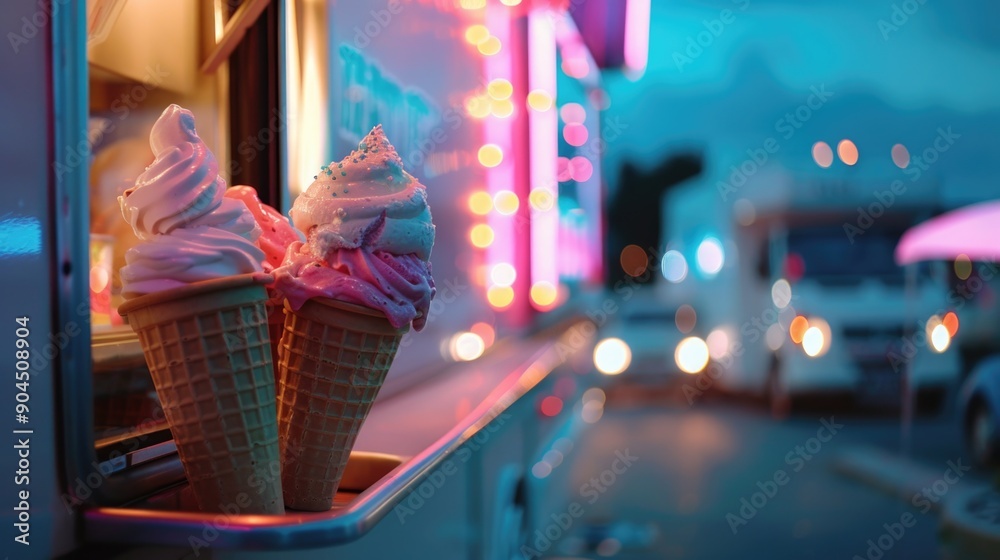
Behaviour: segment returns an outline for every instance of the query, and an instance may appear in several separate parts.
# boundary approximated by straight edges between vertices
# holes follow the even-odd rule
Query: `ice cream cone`
[[[286,303],[285,331],[281,343],[279,370],[278,410],[284,496],[288,508],[310,511],[325,511],[330,509],[355,440],[385,379],[402,337],[410,327],[394,328],[383,313],[364,307],[327,298],[311,298],[296,312]]]
[[[271,355],[274,368],[276,391],[278,386],[279,374],[279,367],[278,369],[280,344],[284,329],[285,313],[283,308],[278,304],[273,304],[273,299],[268,302],[267,326],[271,345]]]
[[[263,274],[245,274],[183,286],[133,298],[119,308],[139,337],[156,388],[183,465],[199,507],[206,512],[221,511],[244,514],[283,514],[284,509],[279,471],[280,463],[273,369],[265,309],[266,295],[264,285],[273,278]]]

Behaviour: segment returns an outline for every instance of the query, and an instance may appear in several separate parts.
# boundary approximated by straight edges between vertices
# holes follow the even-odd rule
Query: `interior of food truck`
[[[850,2],[833,5],[767,0],[9,0],[0,7],[0,66],[10,84],[0,94],[7,177],[0,177],[0,261],[9,272],[0,345],[14,348],[9,482],[0,488],[10,558],[450,558],[489,559],[941,558],[982,559],[1000,557],[1000,343],[995,162],[1000,126],[999,9],[987,0]]]

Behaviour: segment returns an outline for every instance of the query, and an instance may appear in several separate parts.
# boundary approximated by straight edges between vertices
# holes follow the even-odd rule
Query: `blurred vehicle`
[[[974,461],[981,466],[1000,466],[1000,354],[981,361],[973,370],[964,384],[960,393],[959,404],[961,424],[970,453]]]
[[[1000,466],[1000,340],[996,336],[996,316],[983,310],[991,307],[984,296],[992,296],[990,282],[997,280],[996,251],[997,228],[1000,223],[1000,202],[992,201],[967,206],[942,215],[918,225],[905,233],[896,250],[896,261],[902,265],[932,260],[951,260],[957,279],[948,299],[957,306],[963,323],[967,322],[978,328],[966,328],[956,342],[964,349],[963,372],[967,374],[959,394],[958,406],[962,429],[972,457],[981,466]],[[971,301],[977,304],[965,307]]]
[[[630,364],[624,374],[623,379],[628,382],[652,386],[665,386],[685,375],[675,361],[675,353],[678,346],[685,337],[675,325],[676,308],[666,305],[655,298],[652,288],[646,288],[638,291],[627,301],[620,303],[620,310],[602,329],[601,337],[622,339],[630,350]]]
[[[929,180],[904,183],[881,170],[843,177],[801,170],[791,171],[776,164],[736,181],[732,174],[684,185],[670,193],[664,202],[667,219],[662,290],[673,303],[689,303],[697,313],[698,328],[706,332],[712,358],[725,365],[716,382],[721,389],[765,397],[774,412],[786,412],[796,398],[814,393],[847,395],[862,403],[899,406],[904,374],[908,372],[918,394],[940,397],[959,372],[958,353],[948,350],[958,325],[944,320],[948,311],[943,266],[924,265],[915,270],[909,286],[903,269],[893,264],[893,250],[904,229],[932,214],[939,204],[937,185]]]

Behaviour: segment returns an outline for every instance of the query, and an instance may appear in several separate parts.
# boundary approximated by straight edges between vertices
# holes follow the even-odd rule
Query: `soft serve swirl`
[[[142,242],[126,253],[126,264],[121,271],[124,297],[128,298],[211,279],[261,271],[264,254],[254,243],[262,232],[242,200],[224,197],[227,183],[218,175],[218,161],[197,134],[191,112],[176,105],[170,105],[154,124],[150,136],[150,144],[156,159],[138,178],[135,185],[118,198],[122,213]]]
[[[377,125],[362,141],[358,148],[340,162],[324,167],[309,188],[296,199],[291,212],[292,224],[307,235],[311,248],[320,259],[336,249],[366,248],[371,251],[383,251],[396,255],[414,254],[422,260],[429,261],[434,239],[435,230],[427,202],[425,187],[403,169],[403,162],[384,134],[381,125]]]
[[[291,214],[293,224],[306,234],[307,242],[291,242],[281,267],[275,270],[277,290],[284,295],[293,309],[299,309],[309,298],[322,297],[342,300],[382,311],[392,325],[398,328],[411,324],[416,331],[424,327],[435,288],[429,262],[435,231],[427,201],[426,188],[403,169],[401,160],[379,125],[373,129],[347,158],[324,168],[307,190],[296,199]]]

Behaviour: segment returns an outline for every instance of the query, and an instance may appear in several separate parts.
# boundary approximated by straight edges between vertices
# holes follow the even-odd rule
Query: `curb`
[[[950,499],[946,500],[941,517],[941,534],[942,540],[951,557],[972,560],[988,560],[1000,558],[1000,492],[985,486],[978,486],[973,488],[963,488]]]

